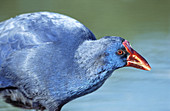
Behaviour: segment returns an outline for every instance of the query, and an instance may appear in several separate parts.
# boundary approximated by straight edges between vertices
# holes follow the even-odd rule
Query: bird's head
[[[120,68],[126,66],[132,67],[145,70],[151,70],[151,68],[147,61],[138,53],[133,49],[128,41],[120,37],[115,37],[107,36],[109,37],[105,37],[102,39],[107,39],[107,48],[105,52],[105,58],[106,60],[104,61],[108,62],[108,67],[113,67],[113,63],[114,64],[114,68]]]

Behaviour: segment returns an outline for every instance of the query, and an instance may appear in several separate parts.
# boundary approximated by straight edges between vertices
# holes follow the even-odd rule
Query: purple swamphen
[[[107,36],[97,40],[91,31],[82,24],[76,20],[67,16],[60,14],[48,12],[38,12],[34,13],[23,14],[0,23],[0,95],[6,102],[11,104],[14,106],[27,109],[31,109],[42,110],[46,109],[50,111],[60,111],[63,105],[74,99],[92,92],[98,89],[112,73],[116,69],[126,66],[129,66],[145,70],[150,70],[151,68],[145,59],[132,48],[128,41],[120,37]]]

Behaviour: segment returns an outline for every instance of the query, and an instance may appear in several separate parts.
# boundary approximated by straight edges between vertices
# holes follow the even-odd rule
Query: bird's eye
[[[125,52],[122,50],[118,50],[117,53],[119,55],[123,55]]]

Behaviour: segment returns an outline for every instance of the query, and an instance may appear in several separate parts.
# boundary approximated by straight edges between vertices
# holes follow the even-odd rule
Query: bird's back
[[[57,48],[64,48],[70,50],[75,49],[85,40],[91,39],[94,40],[96,39],[94,35],[82,24],[76,20],[64,15],[59,14],[55,13],[45,12],[39,12],[37,13],[32,13],[24,14],[0,23],[0,64],[2,64],[9,55],[15,51],[27,48],[31,48],[38,45],[51,43],[54,42],[57,44]]]

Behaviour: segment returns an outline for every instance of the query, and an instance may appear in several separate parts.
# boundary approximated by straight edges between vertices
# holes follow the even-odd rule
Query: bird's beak
[[[126,66],[134,67],[140,69],[146,70],[150,71],[151,69],[151,68],[147,61],[138,53],[131,47],[130,43],[126,40],[123,42],[124,47],[125,47],[127,52],[130,54],[127,58],[127,65]]]

